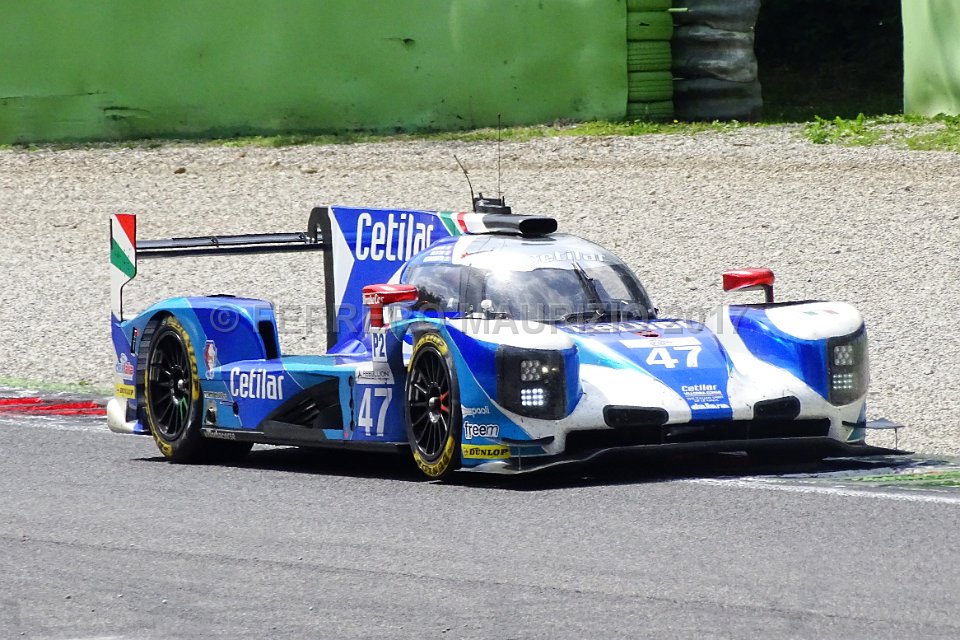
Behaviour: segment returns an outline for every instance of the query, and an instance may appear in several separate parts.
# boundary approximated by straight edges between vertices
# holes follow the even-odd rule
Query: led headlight
[[[557,351],[501,346],[497,352],[497,399],[500,404],[511,411],[525,416],[549,419],[558,419],[564,416],[566,403],[566,380],[564,367],[563,352]]]
[[[545,373],[544,368],[540,360],[534,359],[529,360],[522,360],[520,363],[520,378],[521,382],[536,381],[541,380],[544,373]]]
[[[834,405],[849,404],[866,394],[869,378],[869,373],[866,330],[862,327],[857,331],[844,337],[832,338],[827,341],[829,400]]]

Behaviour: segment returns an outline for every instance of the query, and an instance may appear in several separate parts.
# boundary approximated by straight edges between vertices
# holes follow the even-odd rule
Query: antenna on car
[[[510,206],[506,205],[501,188],[501,158],[502,118],[500,113],[498,113],[497,138],[497,189],[498,197],[484,197],[482,192],[478,193],[477,197],[473,198],[474,212],[493,214],[512,214],[512,210]]]
[[[464,175],[467,180],[471,195],[471,200],[475,206],[476,200],[472,186],[467,169],[454,153],[454,158],[460,167]]]
[[[497,178],[497,192],[500,200],[503,201],[503,193],[501,187],[501,142],[502,122],[501,113],[498,112],[497,143],[497,169],[498,173]]]
[[[505,214],[512,214],[512,210],[510,206],[506,205],[500,186],[501,165],[500,158],[501,115],[498,112],[498,143],[497,147],[498,173],[498,193],[499,197],[484,197],[481,191],[475,196],[469,176],[468,170],[455,154],[454,157],[467,180],[470,190],[474,213]]]

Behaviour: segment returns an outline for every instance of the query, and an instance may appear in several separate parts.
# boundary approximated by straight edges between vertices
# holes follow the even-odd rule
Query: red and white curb
[[[105,407],[96,401],[90,400],[59,398],[45,398],[38,396],[26,396],[22,397],[0,397],[0,415],[20,414],[29,415],[74,416],[105,416]]]

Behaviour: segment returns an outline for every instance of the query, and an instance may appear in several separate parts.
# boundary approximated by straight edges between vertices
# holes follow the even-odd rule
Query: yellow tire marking
[[[161,328],[165,325],[173,329],[181,338],[185,347],[191,370],[191,396],[194,403],[200,400],[200,388],[197,364],[191,341],[186,330],[174,316],[167,316],[161,323]],[[144,397],[146,405],[146,413],[151,433],[161,453],[168,458],[173,457],[173,448],[171,444],[163,440],[159,435],[159,429],[155,428],[155,417],[150,409],[149,384],[149,370],[146,376],[148,381],[144,386]]]

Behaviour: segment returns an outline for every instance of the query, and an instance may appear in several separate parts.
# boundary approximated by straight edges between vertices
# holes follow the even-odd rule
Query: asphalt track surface
[[[258,447],[240,467],[173,466],[160,459],[150,438],[110,435],[99,418],[48,419],[0,416],[0,638],[629,638],[960,638],[960,526],[960,492],[852,488],[827,478],[801,480],[762,476],[740,458],[685,459],[655,464],[618,463],[594,474],[511,480],[465,477],[452,484],[423,483],[403,458]],[[883,466],[890,460],[867,463],[833,462],[816,470],[835,473]]]

